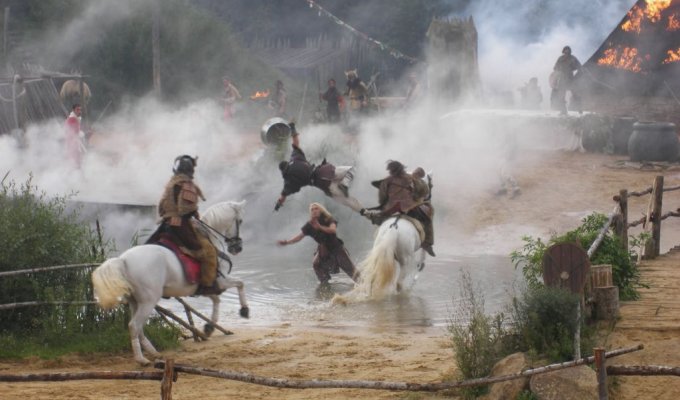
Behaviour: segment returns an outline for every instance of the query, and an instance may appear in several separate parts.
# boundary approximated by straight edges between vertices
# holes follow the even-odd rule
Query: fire
[[[270,92],[268,89],[267,90],[261,91],[256,91],[255,94],[251,95],[250,98],[250,99],[255,100],[261,98],[266,98],[269,96]]]
[[[673,14],[668,17],[668,24],[666,30],[672,32],[680,29],[680,20],[676,14]]]
[[[663,64],[667,64],[680,61],[680,48],[676,49],[678,50],[672,50],[672,49],[667,51],[667,56],[665,60],[664,58]]]
[[[624,31],[631,32],[635,32],[639,34],[641,29],[641,24],[644,13],[642,9],[636,5],[627,12],[628,20],[623,23],[621,27]]]
[[[604,56],[600,58],[597,62],[598,65],[609,66],[614,68],[628,70],[636,73],[641,71],[641,65],[642,60],[638,55],[638,49],[626,47],[622,49],[620,48],[615,49],[611,48],[604,51]]]
[[[620,26],[624,31],[631,32],[640,33],[643,20],[645,18],[654,24],[662,19],[661,13],[671,5],[672,0],[645,0],[646,5],[643,9],[635,5],[627,14],[629,19]]]
[[[673,0],[645,0],[647,4],[646,11],[645,9],[645,14],[649,20],[653,23],[657,22],[661,19],[661,15],[662,11],[669,7]]]

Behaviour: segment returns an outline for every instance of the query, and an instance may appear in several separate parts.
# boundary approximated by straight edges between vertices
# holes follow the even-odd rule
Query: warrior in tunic
[[[161,225],[147,242],[154,242],[157,237],[164,233],[171,237],[174,242],[179,245],[182,251],[198,260],[201,265],[201,275],[200,282],[201,286],[208,288],[213,286],[217,275],[217,251],[206,236],[198,234],[192,222],[192,218],[198,218],[198,199],[205,200],[201,190],[193,181],[194,170],[197,159],[184,154],[176,158],[173,170],[174,175],[166,185],[157,209],[161,220]]]
[[[285,240],[279,240],[278,244],[282,246],[299,242],[306,236],[312,237],[318,244],[312,265],[318,280],[323,284],[327,284],[331,277],[331,274],[337,274],[341,269],[356,282],[359,277],[359,275],[342,240],[337,237],[337,222],[329,212],[319,203],[312,203],[309,208],[310,218],[308,222],[301,228],[301,232],[291,239]]]
[[[361,209],[361,214],[369,218],[374,224],[380,224],[386,219],[395,214],[404,214],[417,220],[422,224],[425,236],[421,246],[430,256],[436,256],[433,250],[434,238],[432,217],[433,209],[429,201],[430,195],[430,188],[424,180],[425,172],[420,168],[415,170],[413,175],[405,172],[405,166],[398,161],[389,161],[387,167],[389,176],[381,180],[372,182],[373,185],[379,189],[378,199],[380,204],[372,210]]]

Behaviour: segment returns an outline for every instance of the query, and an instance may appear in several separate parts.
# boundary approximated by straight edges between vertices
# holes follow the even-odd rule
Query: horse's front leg
[[[225,277],[222,284],[225,291],[232,287],[236,287],[238,292],[239,300],[241,307],[239,311],[240,316],[244,318],[249,318],[249,309],[245,294],[244,285],[242,281],[234,279],[230,277]]]
[[[245,294],[244,285],[243,281],[238,280],[234,282],[238,292],[239,300],[241,307],[239,312],[241,317],[245,318],[249,318],[249,309]]]

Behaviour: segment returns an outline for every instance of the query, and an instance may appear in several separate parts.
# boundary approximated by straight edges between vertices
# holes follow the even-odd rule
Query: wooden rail
[[[663,193],[680,190],[680,186],[668,187],[664,188],[664,176],[656,176],[653,183],[652,187],[646,189],[638,192],[629,192],[625,189],[620,190],[619,194],[613,197],[620,211],[618,220],[615,226],[615,232],[620,237],[622,245],[627,252],[628,250],[628,228],[635,227],[642,224],[644,231],[650,233],[651,237],[645,245],[644,252],[645,258],[656,258],[660,253],[661,231],[661,221],[671,217],[680,217],[680,208],[662,214]],[[651,194],[647,212],[639,219],[632,221],[628,221],[628,198],[633,197],[638,197]]]
[[[93,267],[101,264],[95,263],[83,263],[81,264],[76,264],[62,265],[46,267],[38,267],[27,269],[20,270],[6,271],[0,272],[0,277],[11,276],[31,273],[40,272],[44,272],[58,270],[76,268],[84,268]]]
[[[652,366],[605,366],[606,359],[641,350],[645,347],[641,344],[631,347],[618,349],[607,352],[600,348],[594,349],[594,355],[572,361],[549,365],[512,374],[453,382],[418,383],[362,380],[301,380],[265,377],[246,373],[220,370],[187,365],[175,364],[173,359],[157,361],[154,366],[164,372],[134,371],[103,371],[14,374],[0,374],[0,382],[21,382],[87,380],[154,380],[161,381],[161,400],[172,400],[172,383],[177,381],[179,373],[183,373],[237,381],[272,387],[298,389],[349,388],[400,391],[412,391],[431,392],[466,387],[483,386],[495,383],[524,378],[535,375],[583,365],[595,363],[597,370],[599,399],[607,399],[606,384],[606,375],[631,375],[650,376],[669,375],[680,376],[680,367]]]

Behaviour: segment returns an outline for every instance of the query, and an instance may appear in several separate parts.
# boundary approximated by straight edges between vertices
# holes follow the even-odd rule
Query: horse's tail
[[[353,290],[345,295],[337,295],[331,300],[335,304],[344,304],[361,299],[379,299],[390,293],[389,289],[395,282],[398,273],[397,268],[398,262],[395,256],[398,239],[398,231],[395,229],[387,229],[384,234],[377,237],[371,250],[365,259],[360,263],[358,268],[361,273],[359,281]]]
[[[107,260],[93,271],[92,276],[92,280],[95,297],[102,308],[107,309],[112,308],[121,302],[121,298],[131,293],[132,289],[123,272],[125,267],[125,260],[116,257]]]

